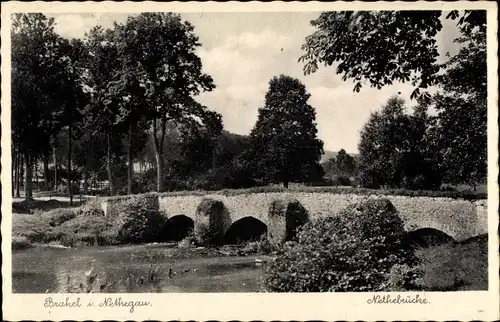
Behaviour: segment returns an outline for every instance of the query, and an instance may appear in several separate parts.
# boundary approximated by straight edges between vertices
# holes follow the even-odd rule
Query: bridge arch
[[[431,228],[426,227],[407,232],[406,236],[406,240],[411,246],[416,247],[421,247],[426,248],[431,246],[435,246],[445,244],[453,244],[456,242],[455,239],[445,232],[439,229]]]
[[[190,232],[194,229],[194,220],[186,215],[175,215],[175,216],[168,218],[166,225],[162,233],[162,241],[180,241],[186,237],[187,237]]]
[[[241,242],[256,241],[260,239],[262,235],[266,235],[268,229],[266,224],[260,220],[254,217],[250,216],[246,216],[232,223],[226,232],[223,240],[225,244],[237,244]]]

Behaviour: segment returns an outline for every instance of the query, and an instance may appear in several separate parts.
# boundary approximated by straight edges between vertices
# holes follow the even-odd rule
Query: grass
[[[34,211],[34,214],[15,214],[12,219],[13,249],[20,249],[22,243],[39,244],[58,243],[65,246],[74,246],[79,244],[90,245],[96,244],[103,245],[107,245],[114,244],[112,228],[113,224],[112,218],[107,218],[103,216],[92,215],[98,211],[86,206],[82,208],[57,208],[46,212],[38,211]]]
[[[39,200],[33,199],[35,200],[27,200],[12,202],[12,213],[19,214],[29,214],[33,213],[37,211],[47,211],[62,208],[66,208],[70,207],[69,201],[60,201],[55,199],[47,200]],[[80,202],[75,200],[73,203],[73,207],[77,207],[83,205],[84,201]]]
[[[487,235],[483,235],[455,244],[446,244],[425,248],[418,249],[416,252],[417,257],[421,260],[421,267],[424,273],[420,283],[423,288],[428,291],[455,291],[478,290],[488,290],[488,240]]]

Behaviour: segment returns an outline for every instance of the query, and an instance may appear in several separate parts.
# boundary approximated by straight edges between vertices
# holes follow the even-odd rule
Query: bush
[[[60,208],[58,209],[54,209],[50,211],[46,212],[43,212],[39,210],[35,211],[35,215],[38,215],[44,217],[44,221],[45,219],[49,224],[52,227],[61,225],[61,224],[74,218],[77,216],[77,212],[73,209],[69,208]]]
[[[344,175],[336,175],[332,180],[332,184],[338,186],[351,186],[351,181],[349,177]]]
[[[193,246],[196,242],[196,239],[194,234],[194,230],[190,230],[187,236],[184,238],[178,243],[178,247],[181,248],[189,248]]]
[[[276,248],[276,246],[271,243],[267,238],[265,235],[262,235],[260,239],[258,241],[254,241],[248,242],[242,250],[244,254],[259,254],[266,255],[272,253]]]
[[[134,197],[121,202],[116,205],[116,217],[114,221],[117,241],[121,243],[133,243],[156,242],[160,240],[162,232],[166,224],[167,220],[158,210],[151,206],[150,202],[146,198]]]
[[[65,194],[67,194],[69,193],[67,184],[60,184],[57,188],[57,192]],[[80,192],[80,186],[79,182],[72,182],[72,193],[75,194],[79,194]]]
[[[420,280],[423,276],[423,272],[420,267],[416,266],[411,267],[406,264],[401,265],[396,263],[391,269],[389,273],[387,284],[388,289],[395,292],[402,291],[417,291],[421,289]]]
[[[307,223],[299,233],[297,242],[287,242],[282,249],[277,250],[277,255],[266,269],[265,282],[267,290],[277,292],[287,292],[384,291],[389,289],[389,278],[392,267],[397,264],[412,266],[416,263],[416,258],[410,247],[404,243],[404,228],[403,223],[392,204],[386,199],[376,199],[353,204],[343,210],[336,216],[320,219]]]
[[[55,226],[50,234],[47,235],[45,242],[58,241],[63,245],[72,247],[79,243],[86,245],[110,245],[117,244],[115,226],[115,222],[111,218],[107,218],[103,216],[87,216],[79,215],[74,218],[63,223],[59,226]]]
[[[125,178],[125,181],[122,181],[119,186],[119,188],[117,192],[118,195],[128,195],[128,180],[129,179]],[[132,194],[137,194],[143,192],[150,192],[148,191],[141,191],[140,186],[140,184],[137,177],[136,179],[135,176],[132,180]],[[151,190],[149,191],[153,191],[155,190]]]
[[[79,215],[86,216],[104,216],[104,211],[102,208],[101,204],[101,200],[98,198],[93,198],[85,203],[80,209],[79,211]]]
[[[257,245],[257,252],[260,254],[269,254],[275,251],[276,250],[276,246],[271,243],[267,237],[268,236],[263,235]]]
[[[12,202],[12,211],[13,213],[24,214],[29,214],[31,213],[34,202],[34,200],[22,200],[24,201],[16,202]]]
[[[230,220],[228,212],[224,205],[221,201],[208,198],[206,198],[201,201],[196,210],[196,218],[194,232],[197,243],[203,246],[213,246],[220,245],[223,241],[224,233],[230,225]]]
[[[373,189],[380,189],[384,180],[383,176],[377,168],[378,167],[371,165],[373,166],[368,167],[362,171],[361,170],[359,181],[360,186],[364,188]]]
[[[195,225],[194,231],[195,241],[197,245],[204,246],[214,246],[218,244],[214,240],[213,236],[214,234],[206,223],[199,223]]]

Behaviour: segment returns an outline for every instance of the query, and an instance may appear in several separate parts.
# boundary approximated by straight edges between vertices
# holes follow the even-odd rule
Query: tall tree
[[[115,123],[125,128],[127,139],[126,148],[127,146],[127,190],[128,194],[132,194],[133,170],[133,142],[134,134],[143,131],[147,127],[146,116],[140,113],[146,110],[144,95],[145,93],[145,88],[140,82],[140,80],[134,72],[134,68],[126,61],[117,71],[117,80],[110,82],[109,88],[110,96],[115,98],[118,109]],[[126,53],[119,53],[119,59],[126,58]]]
[[[25,165],[25,199],[32,199],[32,191],[33,167],[36,161],[43,153],[49,143],[49,138],[55,131],[54,123],[58,122],[58,114],[62,109],[55,90],[61,86],[61,80],[54,75],[60,75],[65,57],[61,52],[62,39],[54,32],[54,20],[38,13],[15,14],[11,31],[12,47],[12,121],[13,141],[17,148],[18,153],[22,154]]]
[[[196,55],[196,49],[201,45],[192,25],[188,21],[183,21],[179,15],[171,13],[144,13],[129,18],[121,29],[121,34],[124,40],[124,51],[129,55],[129,61],[135,63],[137,77],[145,88],[145,99],[148,110],[144,111],[151,119],[152,135],[155,149],[157,168],[157,190],[162,192],[164,185],[164,163],[163,146],[165,138],[167,122],[171,120],[181,123],[199,117],[199,113],[203,110],[192,98],[203,90],[210,91],[215,87],[212,78],[202,72],[202,66],[200,58]]]
[[[426,134],[429,125],[424,104],[416,107],[413,115],[407,114],[404,100],[393,96],[379,112],[372,113],[370,118],[361,131],[361,138],[358,146],[359,152],[359,169],[361,173],[362,185],[371,188],[377,188],[381,186],[394,187],[403,187],[412,189],[435,188],[440,185],[440,177],[437,172],[437,165],[432,163],[433,159],[429,158],[431,149],[426,145],[428,141]]]
[[[200,124],[197,122],[186,123],[181,125],[181,131],[182,135],[181,140],[181,154],[183,158],[185,169],[188,175],[195,174],[208,170],[213,167],[215,149],[217,144],[217,139],[221,133],[223,127],[221,117],[221,115],[212,111],[206,110],[204,117],[204,124]]]
[[[254,173],[257,178],[266,182],[282,182],[286,188],[291,181],[310,181],[322,176],[319,161],[323,152],[323,142],[317,138],[317,133],[314,110],[307,102],[310,96],[305,87],[299,80],[288,76],[281,75],[271,79],[269,83],[269,89],[266,94],[264,107],[260,108],[257,122],[251,132],[250,137],[250,149],[248,153]]]
[[[87,86],[89,87],[90,95],[90,104],[86,112],[91,119],[95,127],[105,133],[107,150],[106,154],[109,189],[111,196],[116,193],[114,174],[113,156],[112,149],[113,135],[116,131],[116,124],[120,109],[119,102],[116,96],[116,92],[110,89],[110,85],[115,79],[118,57],[118,49],[116,33],[111,29],[104,30],[101,26],[96,26],[87,33],[85,38],[86,58],[86,72],[88,76]]]
[[[84,63],[83,59],[84,51],[83,43],[79,40],[74,39],[71,41],[63,40],[61,43],[61,54],[63,58],[61,61],[64,64],[58,69],[62,72],[53,76],[58,78],[61,85],[54,89],[54,93],[56,94],[62,108],[61,123],[67,127],[68,146],[67,155],[67,183],[71,206],[73,202],[72,163],[72,155],[73,139],[75,127],[82,119],[82,115],[84,108],[88,102],[88,98],[84,90],[85,83],[84,74]]]
[[[436,144],[442,148],[439,152],[442,163],[442,169],[450,183],[470,183],[476,190],[476,184],[486,178],[487,158],[487,59],[486,32],[486,11],[474,11],[460,18],[459,24],[462,36],[454,40],[462,46],[458,53],[449,59],[443,66],[445,70],[440,78],[441,90],[435,95],[433,100],[438,113],[438,132]],[[451,17],[459,17],[457,12],[451,12]]]

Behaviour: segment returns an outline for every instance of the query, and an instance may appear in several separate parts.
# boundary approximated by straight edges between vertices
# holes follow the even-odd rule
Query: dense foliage
[[[322,12],[319,17],[310,24],[318,30],[306,38],[306,42],[302,47],[304,54],[299,60],[305,62],[304,72],[308,74],[313,73],[319,68],[319,63],[329,67],[336,63],[335,72],[342,75],[343,80],[352,79],[355,83],[354,91],[359,92],[362,86],[362,81],[366,80],[373,87],[379,88],[398,82],[410,82],[416,87],[411,97],[430,98],[428,93],[421,93],[420,89],[426,89],[430,86],[435,84],[439,79],[440,66],[437,59],[439,55],[436,39],[436,35],[442,28],[441,17],[443,11],[338,11],[338,12]],[[486,27],[485,11],[475,10],[467,10],[463,12],[451,11],[445,18],[452,19],[460,18],[458,24],[462,27],[462,31],[466,34],[478,26],[484,32]],[[484,69],[476,69],[481,74]]]
[[[287,242],[282,249],[278,250],[276,256],[267,267],[265,281],[267,289],[274,292],[321,292],[388,291],[394,281],[389,281],[391,271],[395,265],[406,265],[412,268],[416,263],[416,259],[410,247],[404,243],[404,230],[403,223],[393,205],[387,199],[379,199],[353,204],[334,216],[313,221],[305,225],[298,236],[298,242]],[[413,275],[413,270],[407,273]],[[412,283],[408,280],[406,286]]]
[[[334,158],[331,158],[327,160],[322,164],[327,180],[331,180],[332,184],[337,185],[343,185],[348,186],[352,184],[350,177],[356,176],[358,171],[357,167],[358,167],[357,163],[354,157],[350,155],[343,149],[341,149]]]
[[[361,185],[370,188],[377,188],[384,187],[429,190],[439,188],[441,181],[438,164],[434,158],[433,144],[427,134],[430,123],[425,106],[418,106],[412,115],[407,114],[403,99],[392,97],[380,112],[375,112],[371,114],[370,118],[361,131],[361,138],[359,144],[359,169],[361,173]]]
[[[322,177],[322,169],[318,163],[323,152],[323,142],[317,138],[317,132],[314,109],[307,102],[310,96],[305,87],[300,81],[288,76],[281,75],[270,80],[269,89],[266,94],[264,107],[259,109],[258,119],[250,134],[250,146],[245,156],[254,178],[266,183],[282,183],[286,188],[293,181],[306,182]]]
[[[155,242],[159,240],[166,224],[166,217],[161,214],[158,210],[151,206],[149,202],[144,198],[137,197],[126,200],[117,204],[116,215],[114,219],[114,228],[116,232],[116,240],[120,243],[140,243]]]
[[[341,75],[344,81],[350,79],[355,82],[354,91],[359,92],[364,81],[377,88],[396,83],[410,81],[414,87],[411,97],[418,100],[420,112],[424,112],[426,107],[436,109],[437,117],[426,117],[431,124],[427,124],[427,141],[421,143],[421,149],[428,149],[434,157],[425,156],[423,165],[421,156],[399,154],[400,137],[397,132],[403,135],[407,128],[402,117],[394,115],[390,121],[380,115],[373,115],[364,129],[364,137],[359,145],[365,145],[369,136],[381,142],[374,132],[374,127],[397,136],[395,144],[386,143],[382,145],[397,151],[393,160],[389,161],[387,156],[375,154],[374,160],[362,160],[365,186],[376,187],[383,185],[394,185],[392,179],[401,180],[401,174],[395,173],[395,164],[411,164],[411,168],[429,168],[429,160],[443,177],[433,182],[428,181],[434,174],[415,174],[408,177],[409,181],[399,184],[411,188],[434,188],[441,179],[451,183],[468,183],[475,187],[478,182],[484,181],[486,174],[487,67],[486,58],[486,10],[472,10],[458,11],[454,10],[445,14],[440,11],[390,11],[324,12],[311,23],[317,30],[307,37],[302,47],[304,54],[299,60],[305,63],[304,74],[314,73],[321,64],[334,67],[336,73]],[[442,19],[456,20],[461,35],[453,41],[460,45],[459,52],[453,56],[446,54],[445,62],[440,64],[436,37],[442,26]],[[437,93],[432,95],[427,91],[432,87],[437,88]],[[370,148],[363,146],[365,157]],[[390,126],[383,125],[383,121],[390,122]],[[395,105],[395,100],[387,102]],[[390,165],[386,170],[386,161]]]

